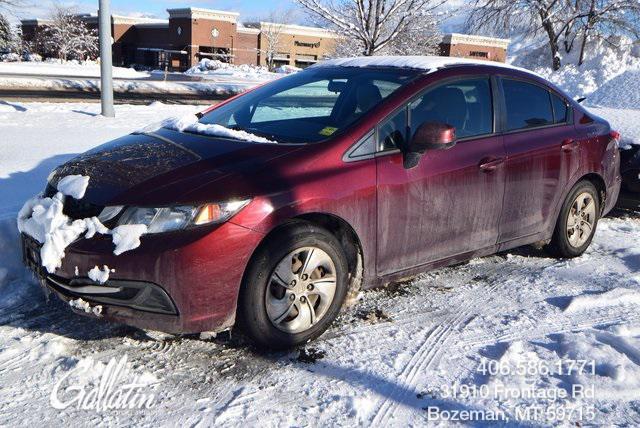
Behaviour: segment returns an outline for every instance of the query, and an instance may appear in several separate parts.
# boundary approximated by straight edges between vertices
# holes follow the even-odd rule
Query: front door
[[[494,127],[491,83],[489,78],[467,78],[450,82],[431,89],[397,112],[378,127],[378,142],[382,152],[377,159],[378,223],[378,240],[377,263],[379,276],[419,266],[430,262],[497,245],[505,182],[504,167],[505,154],[501,136],[494,135]],[[402,155],[397,149],[404,146],[420,124],[432,121],[446,123],[455,127],[459,143],[451,149],[427,152],[416,167],[408,170],[403,168]]]

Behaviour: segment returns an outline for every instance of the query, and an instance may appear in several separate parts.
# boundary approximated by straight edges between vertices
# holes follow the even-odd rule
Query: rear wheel
[[[284,348],[294,346],[315,338],[322,334],[338,314],[347,292],[347,261],[339,242],[330,232],[313,224],[300,222],[284,228],[266,242],[254,255],[245,276],[239,301],[238,320],[244,331],[258,346],[272,348]]]
[[[564,203],[557,221],[552,240],[547,248],[553,256],[569,258],[580,256],[588,247],[593,239],[599,218],[600,208],[600,203],[597,190],[590,181],[581,181],[574,186]]]

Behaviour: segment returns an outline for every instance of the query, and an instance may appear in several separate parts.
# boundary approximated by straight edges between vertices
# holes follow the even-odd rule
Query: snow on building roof
[[[451,66],[464,65],[481,65],[522,71],[531,74],[536,74],[531,71],[503,63],[494,62],[483,60],[476,60],[463,58],[435,56],[366,56],[360,57],[339,58],[322,61],[311,67],[329,67],[333,66],[352,67],[391,67],[421,69],[427,71],[433,71]]]
[[[484,36],[464,34],[454,33],[444,34],[442,42],[446,44],[467,44],[501,48],[507,50],[511,39],[504,39]]]
[[[180,8],[166,9],[171,18],[183,18],[206,19],[226,21],[236,23],[237,19],[240,14],[237,12],[233,12],[209,9],[193,7],[189,7],[185,8]]]

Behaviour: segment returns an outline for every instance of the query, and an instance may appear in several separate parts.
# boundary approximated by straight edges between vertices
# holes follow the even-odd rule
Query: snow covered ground
[[[346,311],[325,335],[302,350],[285,353],[258,354],[242,345],[241,338],[174,338],[80,317],[55,300],[47,303],[36,282],[21,265],[15,217],[22,202],[42,189],[52,167],[91,147],[164,118],[199,111],[199,107],[156,104],[149,106],[116,106],[116,119],[101,118],[98,104],[33,104],[0,102],[0,134],[3,140],[0,161],[0,322],[0,425],[96,424],[153,426],[164,425],[199,426],[252,424],[271,425],[425,425],[439,411],[478,411],[536,425],[564,418],[599,424],[639,425],[640,416],[640,214],[618,213],[600,222],[594,243],[583,257],[569,261],[549,258],[542,252],[526,248],[427,273],[407,283],[364,293],[357,305]],[[60,385],[82,385],[86,395],[105,373],[112,373],[118,362],[138,377],[139,391],[155,396],[149,409],[103,410],[79,409],[74,405],[61,409],[74,393],[60,393]],[[612,120],[630,138],[640,138],[640,111],[598,108],[593,111]],[[556,416],[547,413],[534,420],[534,412],[552,408]],[[527,396],[527,391],[545,392],[545,396]],[[582,385],[586,392],[576,393],[574,385]],[[563,391],[573,397],[555,397]]]
[[[90,77],[100,77],[100,65],[96,63],[92,63],[82,64],[70,62],[66,63],[46,62],[0,62],[0,74],[25,75],[36,75]],[[128,78],[133,79],[149,77],[149,73],[136,71],[132,68],[113,67],[113,78]]]

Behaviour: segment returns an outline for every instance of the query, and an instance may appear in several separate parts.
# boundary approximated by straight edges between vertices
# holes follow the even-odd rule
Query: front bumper
[[[47,274],[39,264],[38,243],[23,235],[23,255],[25,262],[38,276],[42,285],[65,301],[81,299],[93,306],[101,306],[100,318],[146,329],[157,330],[175,334],[225,330],[234,324],[238,293],[244,271],[250,257],[264,235],[229,222],[212,229],[187,231],[143,236],[141,247],[115,257],[110,236],[79,240],[67,248],[61,267],[53,274]],[[105,284],[95,283],[87,277],[88,271],[95,266],[101,267],[105,265],[114,270]],[[78,313],[96,316],[94,312],[87,312],[74,308]]]

